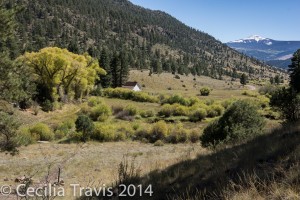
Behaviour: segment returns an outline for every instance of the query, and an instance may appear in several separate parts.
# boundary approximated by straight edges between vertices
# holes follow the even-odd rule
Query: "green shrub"
[[[158,113],[159,116],[170,117],[173,113],[173,107],[169,104],[164,104],[161,109]]]
[[[96,123],[95,126],[94,130],[91,137],[92,139],[103,142],[114,141],[116,140],[116,132],[114,126],[101,123]]]
[[[295,91],[294,89],[290,88],[279,88],[272,96],[270,100],[270,105],[276,110],[281,112],[281,113],[287,120],[292,121],[298,121],[300,117],[300,94]]]
[[[207,110],[208,110],[209,106],[208,106],[203,102],[197,102],[199,103],[195,103],[193,106],[189,107],[189,112],[191,113],[199,108],[201,108]]]
[[[26,146],[34,143],[38,141],[40,137],[37,134],[33,133],[30,132],[28,127],[24,127],[19,130],[18,129],[17,135],[17,139],[18,145],[22,145]]]
[[[115,115],[123,111],[125,109],[123,108],[125,107],[121,106],[117,105],[119,106],[112,106],[112,110],[114,115]]]
[[[177,95],[173,95],[164,99],[162,102],[162,104],[176,104],[174,103],[180,104],[186,106],[190,106],[190,102],[189,99],[185,98],[180,95],[175,94]]]
[[[193,143],[195,143],[199,141],[200,135],[198,131],[192,130],[189,134],[189,140]]]
[[[226,109],[235,101],[237,100],[231,99],[227,99],[221,102],[222,107]]]
[[[71,131],[75,126],[75,125],[74,121],[70,120],[66,120],[68,121],[65,121],[57,126],[55,130],[55,135],[56,139],[60,139],[69,134]]]
[[[258,93],[253,91],[243,91],[242,94],[243,95],[251,97],[257,97],[258,95]]]
[[[201,102],[199,98],[195,97],[191,97],[190,99],[189,97],[189,101],[190,105],[188,106],[192,106],[197,104]]]
[[[267,118],[269,119],[276,120],[280,119],[280,113],[279,113],[275,111],[274,111],[268,107],[268,109],[267,107],[264,111],[263,109],[262,115]]]
[[[63,138],[67,135],[66,134],[63,130],[57,130],[54,132],[55,138],[56,139],[58,140]]]
[[[227,134],[223,133],[221,129],[222,129],[217,120],[211,123],[206,127],[205,128],[202,135],[200,137],[201,144],[205,147],[212,145],[218,144],[227,139]]]
[[[192,111],[190,115],[189,116],[189,120],[193,122],[197,122],[203,120],[207,115],[207,114],[206,110],[202,108],[198,108],[198,109]]]
[[[106,106],[108,105],[101,104],[99,105],[97,105],[91,109],[90,116],[93,121],[100,121],[102,122],[108,119],[111,115],[111,111],[110,107]]]
[[[176,103],[172,105],[168,104],[164,104],[161,109],[158,113],[159,116],[169,117],[172,116],[187,116],[189,115],[189,111],[188,107],[181,105],[177,103]]]
[[[102,96],[103,94],[103,89],[101,87],[97,86],[96,88],[92,90],[90,94],[96,96]]]
[[[161,140],[157,140],[154,144],[154,146],[164,146],[164,142]]]
[[[187,107],[176,103],[172,105],[173,109],[173,115],[176,116],[187,116],[189,115],[189,111]]]
[[[84,141],[85,140],[82,132],[75,132],[71,133],[69,137],[70,137],[70,141],[79,142],[80,141]]]
[[[261,108],[265,108],[269,106],[270,100],[268,97],[261,95],[257,97],[258,101],[259,104]]]
[[[149,137],[149,141],[153,143],[157,141],[158,140],[165,140],[166,136],[167,138],[168,132],[168,127],[166,123],[164,122],[166,121],[159,121],[155,123],[152,127]]]
[[[148,110],[146,111],[141,111],[140,113],[141,117],[146,118],[153,117],[155,115],[153,111],[152,110]]]
[[[273,95],[276,91],[278,88],[278,86],[270,84],[266,85],[265,85],[261,87],[260,87],[258,92],[260,93],[258,94],[265,95]]]
[[[207,99],[206,101],[205,99],[205,104],[208,106],[215,104],[215,100],[213,99]]]
[[[222,115],[224,111],[224,108],[220,105],[212,105],[208,107],[207,112],[207,117],[213,117],[211,118]]]
[[[224,112],[225,108],[224,110],[224,107],[220,106],[222,105],[216,104],[214,105],[212,105],[211,108],[217,112],[217,116],[221,116]]]
[[[204,87],[200,89],[200,92],[201,96],[208,96],[210,94],[211,90],[211,89],[207,87]]]
[[[15,155],[18,151],[17,147],[18,147],[16,140],[17,135],[16,132],[19,127],[19,123],[16,120],[14,116],[4,112],[0,111],[0,151],[9,152],[13,155]]]
[[[134,135],[133,139],[136,140],[147,141],[148,143],[150,136],[150,132],[148,128],[144,127],[143,128],[137,129]]]
[[[245,139],[250,138],[256,135],[261,134],[264,126],[264,120],[262,116],[258,113],[257,108],[251,101],[247,100],[239,100],[231,105],[225,112],[219,120],[212,123],[205,128],[203,134],[200,138],[203,146],[208,146],[211,144],[215,145],[221,142],[236,142]]]
[[[53,132],[49,127],[49,126],[43,123],[38,123],[33,126],[29,128],[29,133],[30,131],[31,135],[36,135],[38,136],[38,140],[46,141],[50,141],[54,139],[54,137],[55,137]]]
[[[135,101],[140,102],[149,102],[154,103],[158,102],[158,98],[154,96],[151,96],[146,93],[142,92],[136,92],[128,89],[122,88],[114,88],[116,89],[110,88],[108,88],[103,90],[103,95],[108,97],[111,98],[118,98],[122,99]]]
[[[131,105],[127,105],[124,109],[124,111],[127,111],[130,116],[135,116],[138,112],[137,108],[135,106]]]
[[[186,131],[181,123],[178,124],[174,127],[169,135],[168,134],[167,141],[174,144],[179,143],[183,143],[187,141],[188,139],[188,134],[187,129]]]
[[[33,103],[31,99],[25,99],[20,102],[19,103],[19,107],[22,109],[29,109],[33,104]]]
[[[53,110],[58,110],[62,109],[63,103],[55,101],[56,102],[53,102],[52,106],[53,104]]]
[[[114,141],[123,141],[127,139],[128,137],[127,133],[128,135],[128,133],[121,131],[119,131],[115,133],[115,136]]]
[[[92,107],[96,107],[95,106],[103,104],[103,101],[98,97],[90,97],[88,100],[88,106]]]
[[[89,140],[90,137],[94,129],[94,125],[91,119],[86,115],[80,114],[82,115],[79,115],[75,123],[76,129],[77,132],[81,132],[82,134],[82,139],[84,142],[88,140]]]
[[[53,103],[49,100],[45,100],[45,101],[41,103],[41,109],[46,112],[53,111],[54,109]]]
[[[216,111],[210,107],[207,111],[207,117],[212,118],[217,117],[215,116],[219,116],[218,115],[217,111]]]
[[[91,111],[92,107],[88,106],[88,103],[83,103],[85,104],[82,104],[81,108],[80,113],[85,115],[89,115]]]
[[[116,140],[124,140],[128,138],[134,138],[135,131],[139,128],[139,124],[136,124],[132,126],[133,125],[128,124],[127,125],[123,125],[119,127],[118,128],[116,132]],[[136,125],[138,126],[135,126]]]
[[[137,130],[140,128],[140,124],[136,123],[135,123],[132,125],[132,129],[136,131]]]

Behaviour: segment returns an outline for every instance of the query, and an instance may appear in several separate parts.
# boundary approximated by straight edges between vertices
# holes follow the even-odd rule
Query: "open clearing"
[[[82,186],[96,186],[104,184],[108,185],[117,180],[118,176],[118,168],[120,163],[125,159],[131,164],[133,161],[137,170],[140,170],[141,175],[149,173],[153,170],[164,169],[169,166],[183,161],[187,159],[195,158],[199,155],[209,153],[206,149],[202,148],[199,144],[188,144],[166,145],[158,147],[151,144],[147,144],[136,142],[129,142],[102,143],[91,142],[82,144],[57,144],[53,143],[43,144],[36,144],[20,148],[20,155],[12,156],[1,153],[0,170],[0,184],[4,185],[17,185],[13,182],[17,177],[28,176],[33,176],[33,180],[37,183],[43,180],[47,173],[49,165],[51,168],[51,175],[55,177],[59,165],[62,169],[62,178],[64,179],[66,186],[79,183]],[[8,182],[3,180],[8,178]]]

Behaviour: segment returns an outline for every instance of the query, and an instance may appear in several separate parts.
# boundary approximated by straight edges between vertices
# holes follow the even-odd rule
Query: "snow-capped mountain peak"
[[[270,39],[262,37],[258,35],[253,35],[251,36],[250,36],[246,38],[232,41],[229,43],[244,43],[256,41],[257,42],[268,40],[270,40]],[[267,44],[270,45],[270,43]]]
[[[256,58],[265,61],[275,61],[273,60],[277,61],[272,63],[279,64],[278,66],[282,66],[284,65],[286,68],[289,62],[290,64],[290,60],[289,60],[295,51],[300,48],[300,41],[281,41],[268,38],[262,37],[258,35],[254,35],[243,39],[235,40],[236,41],[226,43],[228,46],[240,52],[245,53],[245,54]],[[282,60],[287,60],[287,62],[282,62]],[[284,63],[282,65],[280,63]]]
[[[266,40],[267,38],[262,37],[258,35],[251,35],[253,36],[249,36],[248,38],[245,38],[245,40],[253,40],[257,41],[257,42],[262,40]]]

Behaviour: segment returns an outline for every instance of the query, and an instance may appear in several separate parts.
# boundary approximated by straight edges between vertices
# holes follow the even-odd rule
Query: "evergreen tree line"
[[[77,54],[81,54],[87,51],[92,56],[96,58],[101,58],[104,46],[111,60],[114,55],[123,53],[126,48],[126,55],[124,56],[129,68],[142,69],[150,69],[152,73],[161,73],[162,71],[183,74],[205,75],[220,79],[223,75],[227,75],[237,78],[236,71],[249,73],[249,76],[261,75],[266,70],[272,70],[268,66],[252,58],[250,58],[231,49],[207,34],[186,26],[182,23],[165,13],[157,11],[152,11],[135,6],[126,0],[88,0],[84,1],[76,0],[49,0],[45,1],[23,0],[19,0],[18,4],[23,11],[17,14],[17,19],[19,26],[17,33],[20,40],[13,40],[7,41],[9,46],[13,49],[14,55],[22,54],[26,51],[37,51],[42,48],[50,46],[56,46],[62,48],[66,48],[70,51]],[[8,0],[7,8],[15,4],[17,0]],[[120,77],[118,81],[114,80],[109,84],[114,85],[120,85]],[[253,65],[260,65],[261,69],[253,68]]]

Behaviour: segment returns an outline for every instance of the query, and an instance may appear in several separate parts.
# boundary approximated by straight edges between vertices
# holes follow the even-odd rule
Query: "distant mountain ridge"
[[[247,38],[236,40],[226,43],[230,47],[240,52],[266,62],[273,65],[283,67],[287,67],[287,64],[290,59],[295,51],[300,48],[300,41],[280,41],[268,38],[265,38],[258,35],[254,35]],[[279,65],[275,64],[277,63],[282,63]]]

